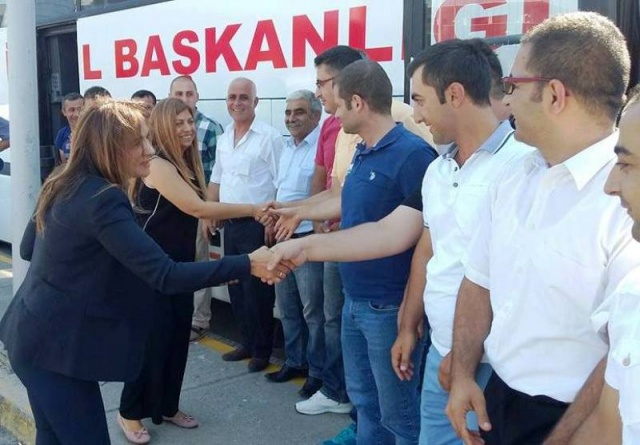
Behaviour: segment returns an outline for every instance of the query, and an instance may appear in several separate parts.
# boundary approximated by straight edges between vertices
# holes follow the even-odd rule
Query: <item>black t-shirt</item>
[[[422,192],[422,185],[419,185],[402,203],[401,205],[406,206],[412,208],[421,212],[423,211]]]

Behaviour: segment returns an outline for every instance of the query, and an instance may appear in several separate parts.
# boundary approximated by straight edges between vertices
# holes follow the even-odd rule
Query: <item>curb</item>
[[[6,352],[1,348],[2,344],[0,342],[0,425],[12,434],[19,441],[19,445],[35,445],[36,427],[30,407],[26,390],[18,378],[12,371]],[[237,344],[216,334],[210,332],[207,336],[197,342],[201,345],[220,353],[233,349]],[[269,371],[275,371],[284,364],[284,360],[277,357],[271,356]],[[293,383],[300,387],[304,384],[304,379],[296,379]]]
[[[26,391],[24,387],[15,374],[9,371],[8,360],[4,352],[0,352],[0,425],[8,431],[18,439],[22,445],[34,445],[36,429],[32,413],[30,408]]]

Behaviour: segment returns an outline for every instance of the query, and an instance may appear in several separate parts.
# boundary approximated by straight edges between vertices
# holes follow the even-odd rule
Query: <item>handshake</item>
[[[262,281],[271,285],[281,282],[290,273],[296,268],[303,264],[307,261],[302,245],[295,240],[293,240],[279,244],[271,248],[264,246],[256,250],[249,255],[251,266],[251,274],[261,279]]]
[[[292,205],[286,206],[279,202],[274,200],[253,206],[253,215],[254,219],[262,224],[274,233],[275,241],[280,242],[290,239],[303,220],[309,218],[303,218],[300,214],[304,212],[303,206],[294,206]],[[336,229],[323,222],[314,222],[313,226],[316,233],[326,233]]]

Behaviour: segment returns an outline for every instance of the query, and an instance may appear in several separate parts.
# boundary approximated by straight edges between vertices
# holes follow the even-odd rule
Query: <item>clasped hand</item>
[[[275,201],[271,201],[256,206],[254,210],[254,218],[266,227],[273,227],[275,235],[275,240],[279,242],[290,239],[302,221],[297,213],[297,208],[294,207],[284,208],[281,203]]]
[[[249,254],[249,258],[251,263],[251,274],[261,279],[262,281],[271,285],[281,282],[297,266],[291,261],[282,259],[277,259],[275,253],[265,246],[264,246]]]

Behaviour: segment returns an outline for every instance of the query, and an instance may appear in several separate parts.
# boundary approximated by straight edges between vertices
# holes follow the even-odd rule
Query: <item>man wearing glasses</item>
[[[512,69],[512,76],[503,79],[507,103],[516,119],[515,138],[539,149],[505,173],[490,194],[490,201],[481,216],[465,262],[465,276],[459,291],[454,322],[452,358],[452,386],[446,413],[465,444],[483,443],[479,436],[469,431],[464,416],[469,411],[475,411],[482,431],[487,444],[513,445],[566,443],[591,410],[602,388],[606,343],[591,329],[590,313],[611,294],[621,280],[639,263],[640,250],[630,236],[631,220],[615,199],[602,193],[606,178],[615,162],[613,150],[618,138],[615,123],[629,79],[629,55],[622,35],[611,21],[595,13],[581,12],[550,18],[525,34]],[[473,376],[484,352],[494,372],[483,395]]]

